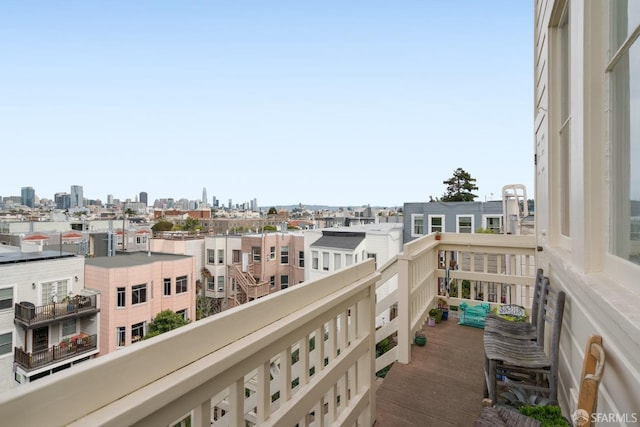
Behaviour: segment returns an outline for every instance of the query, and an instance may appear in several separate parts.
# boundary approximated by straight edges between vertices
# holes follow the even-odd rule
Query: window
[[[459,215],[457,215],[457,230],[455,230],[459,233],[473,233],[473,216]]]
[[[59,281],[43,282],[41,285],[41,293],[42,303],[46,304],[54,302],[59,302],[67,296],[68,288],[68,280],[57,280]]]
[[[428,220],[429,218],[429,233],[439,232],[443,232],[445,231],[444,224],[444,216],[438,215],[429,215]]]
[[[126,303],[126,288],[124,287],[119,287],[116,289],[117,301],[117,307],[125,307]]]
[[[132,343],[134,343],[142,340],[145,334],[144,327],[144,322],[143,322],[132,325],[131,330],[131,339]]]
[[[63,337],[73,335],[75,335],[77,330],[76,327],[76,318],[72,319],[66,320],[62,322],[62,335]]]
[[[271,246],[270,249],[269,259],[272,260],[274,260],[276,257],[276,248],[275,246]]]
[[[557,129],[559,148],[558,156],[559,162],[558,166],[560,207],[560,234],[570,237],[570,191],[571,161],[570,136],[571,132],[570,99],[570,77],[571,73],[570,66],[570,40],[569,7],[567,3],[558,28],[557,52],[558,64],[558,79],[557,83],[559,90],[559,112]]]
[[[411,217],[411,236],[413,237],[418,236],[422,236],[424,233],[424,219],[422,214],[412,214]]]
[[[13,353],[12,336],[12,332],[8,332],[6,333],[0,334],[0,355],[8,354],[12,354]]]
[[[170,296],[171,294],[171,279],[169,278],[164,278],[163,281],[163,295],[166,296]]]
[[[259,247],[252,247],[252,258],[254,263],[257,262],[261,262],[261,248]]]
[[[176,294],[184,293],[187,292],[187,276],[181,276],[176,278]]]
[[[213,291],[215,291],[216,287],[215,286],[215,282],[216,278],[213,276],[207,278],[207,289]]]
[[[319,267],[319,263],[318,252],[316,251],[312,251],[312,269],[317,270]]]
[[[10,287],[8,288],[4,288],[0,289],[0,310],[7,309],[12,309],[13,307],[13,289],[14,288]]]
[[[126,328],[122,326],[116,328],[116,346],[119,347],[124,347],[126,344]]]
[[[188,319],[187,310],[188,309],[182,309],[184,310],[180,310],[176,311],[176,314],[181,315],[184,320],[186,321],[190,320]]]
[[[218,255],[218,261],[217,259],[218,264],[224,264],[224,251],[223,249],[219,249],[217,253]]]
[[[300,268],[304,268],[305,265],[304,260],[304,251],[299,251],[299,256],[298,263]]]
[[[288,246],[282,246],[281,248],[280,263],[283,264],[289,264],[289,250]]]
[[[225,287],[225,277],[223,276],[218,276],[218,292],[223,292]]]
[[[611,29],[612,36],[611,59],[606,70],[610,72],[611,115],[610,120],[611,137],[610,184],[610,253],[636,264],[640,264],[640,126],[637,119],[640,115],[640,39],[635,38],[640,30],[640,8],[637,1],[621,2],[612,2]]]
[[[331,255],[327,252],[323,252],[323,265],[322,269],[325,271],[329,271],[329,261],[330,257],[328,256]]]
[[[288,288],[289,284],[289,276],[287,275],[281,275],[280,278],[280,285],[281,289],[285,289]]]
[[[144,303],[147,301],[147,285],[145,284],[141,284],[139,285],[134,285],[132,288],[132,305],[134,305]]]
[[[501,224],[501,217],[492,217],[489,216],[485,217],[485,229],[490,230],[497,234],[501,232],[502,229]]]
[[[345,257],[345,266],[348,266],[352,264],[353,262],[353,255],[351,254],[346,254]]]
[[[271,275],[273,276],[270,276],[270,281],[269,279],[270,284],[270,288],[274,288],[276,283],[275,280],[275,276]]]
[[[147,236],[145,235],[137,235],[136,238],[136,242],[138,245],[142,245],[147,243]]]
[[[341,262],[342,255],[339,253],[335,253],[334,256],[334,270],[338,270],[342,267]]]
[[[241,255],[241,251],[239,250],[233,250],[232,253],[232,262],[236,264],[241,262],[242,257]]]
[[[213,249],[207,249],[207,263],[210,264],[214,264],[215,262],[215,250]]]
[[[377,270],[377,255],[374,253],[368,253],[367,256],[368,259],[373,258],[374,260],[374,265]]]

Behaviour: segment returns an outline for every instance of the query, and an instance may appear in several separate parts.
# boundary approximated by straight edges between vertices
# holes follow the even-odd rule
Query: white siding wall
[[[640,298],[637,278],[640,273],[640,267],[622,262],[608,253],[609,172],[608,163],[609,138],[608,123],[608,75],[604,71],[608,56],[608,2],[571,1],[570,26],[571,58],[571,123],[570,204],[571,210],[570,237],[562,236],[559,230],[560,193],[557,126],[557,62],[553,59],[554,31],[550,27],[554,9],[560,1],[535,1],[536,10],[534,54],[535,86],[534,94],[536,173],[536,225],[538,244],[542,246],[538,262],[550,278],[552,286],[565,290],[567,295],[561,343],[559,395],[565,414],[569,416],[574,411],[572,394],[577,390],[587,336],[594,334],[602,335],[607,360],[599,395],[598,412],[630,417],[634,414],[640,417],[640,364],[637,359],[640,354]]]

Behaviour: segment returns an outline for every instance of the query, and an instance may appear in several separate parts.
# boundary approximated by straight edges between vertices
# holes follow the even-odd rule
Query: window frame
[[[471,234],[475,233],[475,230],[474,225],[475,219],[474,215],[466,214],[457,214],[456,217],[456,233],[463,234]],[[465,231],[461,231],[461,229],[460,220],[464,218],[469,218],[471,219],[469,227],[470,231],[468,233]],[[464,226],[466,230],[466,228],[468,226]]]
[[[131,299],[132,301],[131,305],[134,306],[147,303],[148,299],[147,292],[148,294],[148,288],[146,283],[142,284],[134,285],[131,288]]]
[[[411,237],[420,237],[424,235],[424,229],[425,231],[424,222],[424,214],[411,214]],[[420,225],[417,224],[419,219]]]
[[[13,286],[6,286],[8,287],[4,287],[0,288],[0,294],[4,292],[8,294],[9,292],[11,295],[9,298],[0,296],[0,311],[8,310],[12,310],[14,308],[15,292],[15,287]],[[2,307],[3,304],[8,306]],[[8,301],[9,302],[4,302],[4,301]]]
[[[441,215],[432,214],[428,215],[428,224],[429,234],[433,233],[437,231],[444,232],[445,230],[445,215]],[[434,226],[433,221],[433,219],[441,219],[441,225],[439,226]]]
[[[175,293],[176,295],[181,294],[188,292],[188,276],[186,275],[182,275],[184,276],[180,276],[176,277],[175,282]]]
[[[122,287],[116,287],[116,308],[122,308],[126,307],[126,294],[127,290],[126,286]]]

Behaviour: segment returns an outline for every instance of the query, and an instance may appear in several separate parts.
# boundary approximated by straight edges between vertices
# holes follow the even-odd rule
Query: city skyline
[[[0,195],[19,195],[21,187],[33,187],[39,197],[52,197],[79,182],[88,198],[106,200],[109,193],[120,199],[133,199],[143,190],[151,200],[173,197],[200,199],[203,186],[220,200],[261,200],[261,205],[302,204],[395,206],[442,196],[447,188],[443,183],[459,166],[476,178],[478,200],[499,197],[503,185],[524,184],[533,195],[533,49],[533,6],[526,2],[499,1],[484,3],[467,0],[453,4],[438,2],[325,2],[316,5],[297,2],[250,2],[237,5],[219,2],[122,2],[71,4],[5,2],[0,5],[0,37],[11,42],[1,47],[5,65],[0,71],[0,138],[10,150]]]

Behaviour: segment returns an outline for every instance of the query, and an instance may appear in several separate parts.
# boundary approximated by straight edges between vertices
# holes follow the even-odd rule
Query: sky
[[[503,185],[525,184],[529,198],[533,198],[533,5],[531,1],[494,0],[294,1],[4,1],[0,2],[0,138],[2,174],[0,196],[19,196],[22,187],[33,187],[38,198],[52,198],[56,192],[70,192],[71,185],[81,185],[88,199],[135,199],[140,192],[148,192],[149,203],[158,198],[201,199],[204,188],[224,204],[257,200],[259,205],[321,204],[335,206],[396,206],[442,196],[455,169],[462,168],[476,179],[478,201],[500,199]]]

